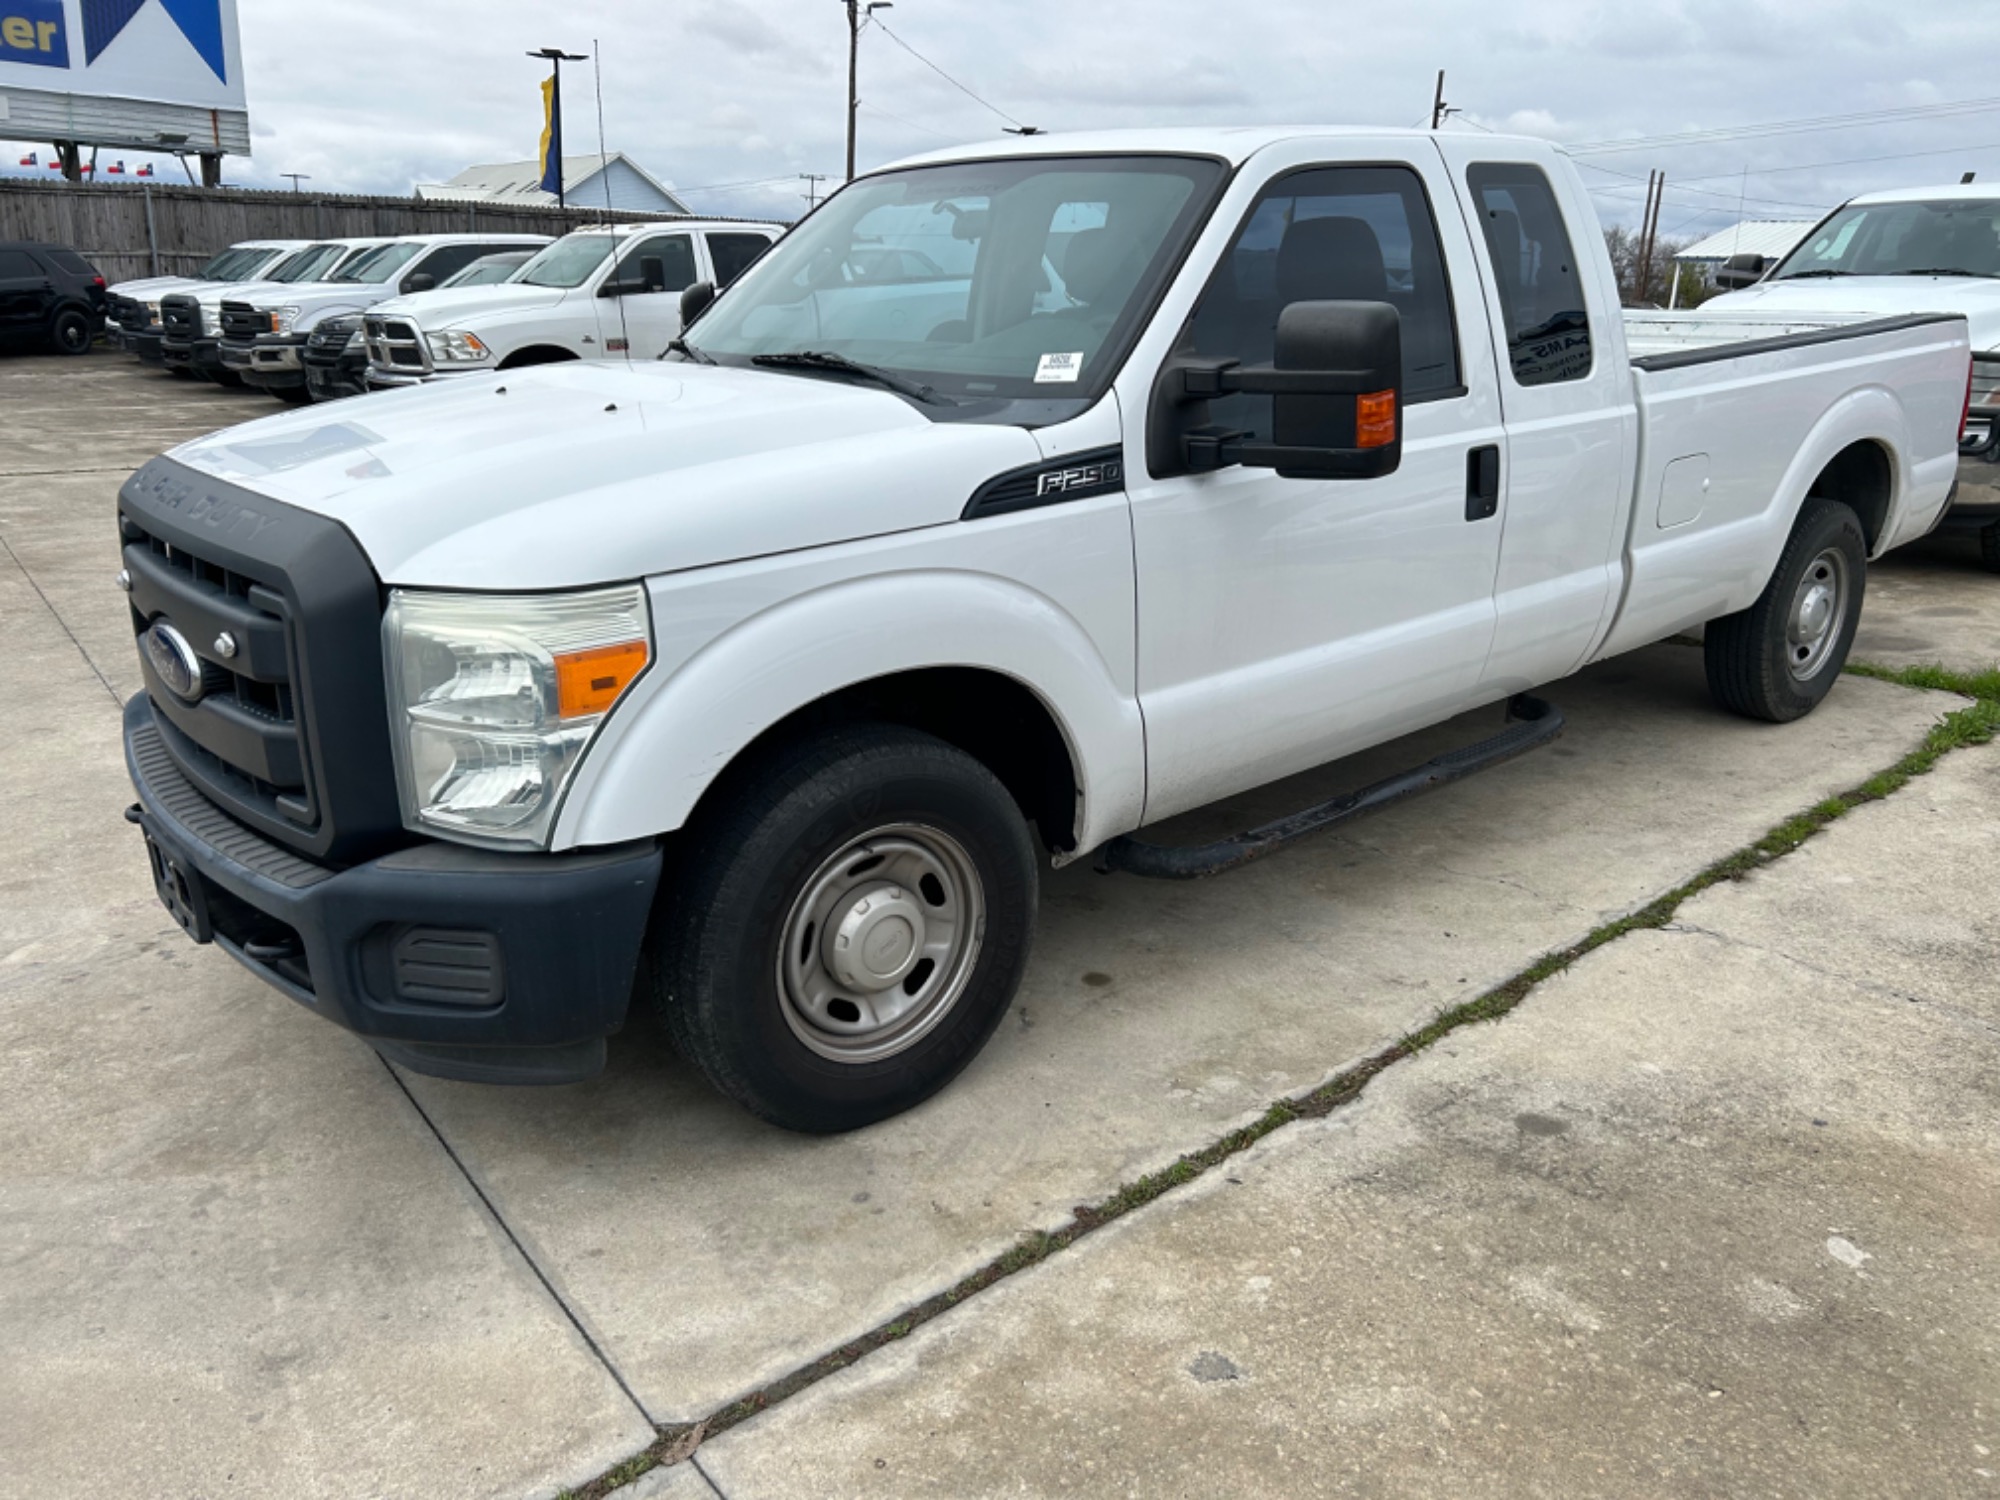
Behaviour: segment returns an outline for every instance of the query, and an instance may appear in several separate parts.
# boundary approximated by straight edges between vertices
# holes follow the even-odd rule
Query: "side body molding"
[[[1078,783],[1077,846],[1080,852],[1138,825],[1144,804],[1144,734],[1132,681],[1130,549],[1122,496],[1060,508],[1076,520],[1068,537],[1041,536],[1037,550],[1060,576],[1044,583],[1078,585],[1089,604],[1076,612],[1058,602],[1055,592],[1079,602],[1077,588],[1046,592],[992,573],[945,567],[873,572],[794,592],[784,557],[714,572],[731,578],[668,575],[650,581],[659,655],[590,751],[558,819],[554,848],[609,844],[677,829],[718,774],[766,729],[825,694],[894,673],[944,666],[990,670],[1023,684],[1049,709],[1064,738]],[[983,527],[985,540],[1005,553],[1015,517]],[[923,538],[970,528],[937,528]],[[906,550],[931,550],[916,540]]]

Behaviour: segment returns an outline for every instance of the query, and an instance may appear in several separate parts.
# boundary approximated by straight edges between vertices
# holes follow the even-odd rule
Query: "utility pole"
[[[561,127],[560,62],[587,60],[588,55],[567,53],[558,48],[546,47],[528,52],[527,56],[545,58],[550,62],[552,73],[551,118],[551,144],[556,161],[555,168],[559,209],[566,208],[566,190],[561,162],[563,148]]]
[[[300,192],[299,183],[304,180],[311,180],[310,174],[288,173],[278,173],[279,177],[290,179],[293,185],[292,190],[296,193]]]
[[[802,173],[798,177],[808,182],[808,189],[805,195],[809,210],[816,206],[817,184],[821,181],[826,180],[826,174]]]
[[[1446,111],[1446,106],[1443,92],[1445,71],[1440,69],[1437,76],[1430,127],[1431,131],[1437,131],[1440,127]]]
[[[1634,300],[1643,302],[1648,292],[1659,217],[1664,188],[1665,175],[1662,171],[1649,171],[1646,203],[1643,211]]]
[[[858,43],[860,31],[874,12],[893,7],[893,0],[871,0],[864,4],[862,0],[843,0],[850,32],[845,180],[852,181],[855,171],[856,145],[856,122],[858,107]]]

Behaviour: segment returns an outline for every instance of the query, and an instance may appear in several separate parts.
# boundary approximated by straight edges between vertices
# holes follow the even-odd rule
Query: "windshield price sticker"
[[[1067,383],[1076,381],[1080,377],[1083,351],[1065,353],[1045,353],[1040,356],[1034,379],[1036,383]]]

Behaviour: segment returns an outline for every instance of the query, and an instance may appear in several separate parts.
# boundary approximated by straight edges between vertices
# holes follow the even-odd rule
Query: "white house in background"
[[[571,206],[668,215],[689,215],[693,211],[664,185],[621,152],[602,155],[566,156],[562,159],[565,201]],[[416,195],[424,199],[490,202],[497,205],[551,205],[557,195],[541,190],[541,164],[538,158],[514,162],[472,166],[442,184],[417,184]]]
[[[1690,245],[1675,257],[1676,266],[1691,266],[1701,271],[1705,281],[1713,285],[1715,272],[1733,255],[1758,253],[1773,263],[1791,252],[1820,221],[1816,220],[1748,220],[1708,236]],[[1670,306],[1677,302],[1680,277],[1674,278]]]

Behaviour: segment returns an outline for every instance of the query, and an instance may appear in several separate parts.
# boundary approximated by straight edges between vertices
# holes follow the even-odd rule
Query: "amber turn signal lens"
[[[649,661],[649,648],[645,641],[633,641],[609,646],[558,654],[554,659],[557,670],[560,717],[565,720],[601,714],[612,706]]]
[[[1363,449],[1392,445],[1397,439],[1396,393],[1392,389],[1358,396],[1356,407],[1356,446]]]

